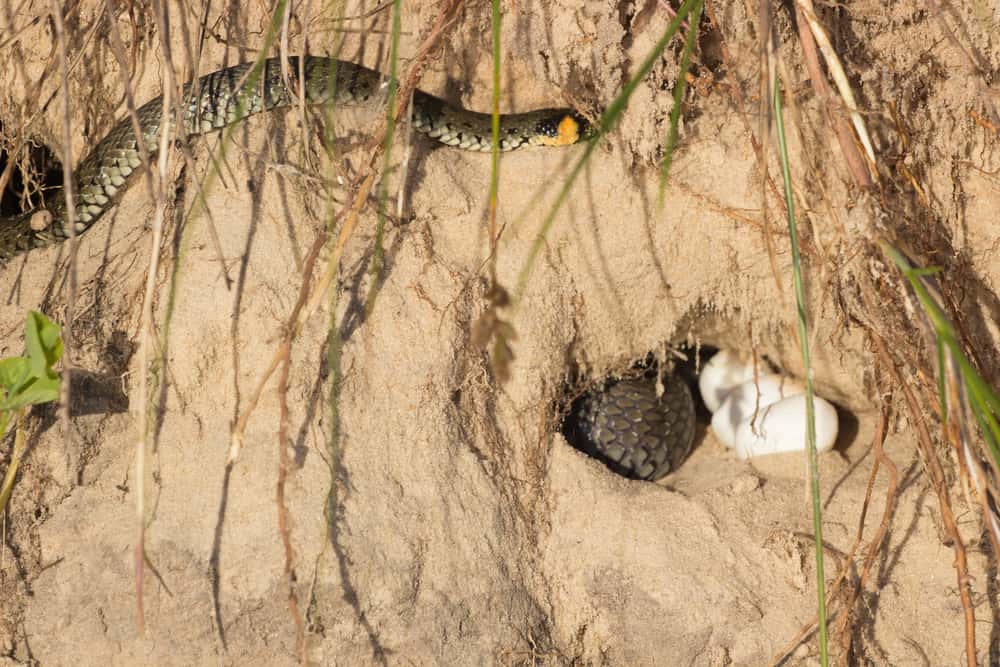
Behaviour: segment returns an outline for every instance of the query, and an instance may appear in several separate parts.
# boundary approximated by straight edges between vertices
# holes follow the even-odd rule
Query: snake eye
[[[538,135],[546,137],[554,137],[556,134],[556,125],[552,118],[547,118],[540,121],[536,127],[536,131]]]

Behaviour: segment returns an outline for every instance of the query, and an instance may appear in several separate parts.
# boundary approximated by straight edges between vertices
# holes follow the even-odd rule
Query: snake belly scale
[[[299,90],[309,104],[330,104],[334,107],[379,106],[385,99],[384,75],[362,66],[325,57],[305,57],[302,63],[294,56],[289,61],[291,86],[285,83],[279,58],[266,59],[256,84],[247,83],[254,63],[240,64],[210,73],[184,88],[179,121],[188,137],[221,129],[258,113],[292,105]],[[92,227],[118,200],[141,165],[140,142],[151,155],[159,145],[162,123],[162,97],[155,98],[137,109],[140,133],[137,138],[130,117],[120,120],[74,169],[75,217],[69,221],[63,194],[50,195],[44,213],[37,209],[0,220],[0,266],[18,254],[68,239],[72,231],[80,235]],[[646,385],[623,383],[596,394],[577,430],[592,442],[611,443],[615,454],[635,443],[643,453],[625,451],[621,458],[632,462],[644,457],[662,462],[654,467],[657,474],[673,467],[690,449],[694,409],[688,393],[686,403],[668,393],[669,403],[650,395]],[[449,146],[471,151],[490,151],[492,143],[492,116],[454,107],[418,89],[412,98],[411,123],[413,129]],[[576,143],[589,134],[586,121],[569,109],[547,109],[525,113],[501,115],[500,150],[508,151],[527,146],[563,146]],[[641,464],[634,470],[622,471],[638,477],[650,478]],[[642,424],[644,438],[634,438],[636,424]],[[663,406],[669,406],[671,418],[664,420]],[[668,384],[680,383],[686,393],[683,381],[673,378]],[[171,113],[169,123],[178,122]],[[296,79],[301,68],[302,81]]]

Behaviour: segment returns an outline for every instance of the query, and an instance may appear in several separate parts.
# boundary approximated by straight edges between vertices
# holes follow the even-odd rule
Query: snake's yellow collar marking
[[[557,127],[557,131],[555,136],[544,136],[540,138],[540,143],[547,146],[565,146],[577,143],[580,139],[580,123],[570,115],[566,115],[560,121]]]

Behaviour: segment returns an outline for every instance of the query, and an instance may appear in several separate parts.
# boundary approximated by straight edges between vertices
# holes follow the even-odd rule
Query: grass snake
[[[569,415],[565,431],[574,446],[605,461],[614,470],[631,477],[653,479],[675,467],[688,454],[693,436],[694,408],[688,388],[681,379],[668,378],[663,396],[657,396],[652,380],[634,379],[611,383],[592,393]],[[241,64],[209,73],[183,89],[181,119],[185,135],[193,136],[221,129],[257,113],[292,105],[300,88],[308,104],[328,103],[335,107],[365,106],[376,107],[385,100],[385,76],[362,66],[329,58],[306,57],[302,65],[304,75],[301,85],[286,85],[279,58],[266,59],[257,84],[247,83],[254,63]],[[0,265],[18,254],[68,239],[72,224],[77,235],[86,232],[116,203],[141,165],[139,142],[153,155],[159,145],[162,120],[162,97],[157,97],[137,109],[141,136],[137,139],[129,116],[119,121],[74,170],[75,220],[69,221],[63,194],[50,195],[45,213],[37,209],[0,220]],[[447,145],[470,151],[491,151],[492,116],[454,107],[418,89],[412,99],[411,122],[413,129]],[[587,134],[587,121],[568,109],[550,109],[500,116],[500,150],[508,151],[527,146],[563,146],[575,143]],[[299,58],[291,57],[288,77],[295,82],[299,71]]]

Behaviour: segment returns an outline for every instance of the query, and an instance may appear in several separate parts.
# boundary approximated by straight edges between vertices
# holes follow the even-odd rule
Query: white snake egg
[[[778,375],[765,375],[756,382],[752,379],[736,387],[729,392],[719,408],[713,415],[711,422],[712,428],[719,440],[728,447],[735,447],[736,432],[742,423],[754,417],[755,411],[760,410],[784,398],[805,392],[801,383]]]
[[[736,387],[753,378],[753,366],[743,362],[736,353],[728,350],[721,350],[704,365],[699,375],[699,390],[707,409],[713,413],[717,411],[728,393]]]
[[[804,450],[806,446],[806,397],[802,394],[780,400],[762,410],[753,427],[747,419],[737,429],[735,440],[736,455],[741,459],[777,453]],[[816,440],[817,452],[832,450],[838,431],[838,420],[835,408],[826,400],[814,396]]]

